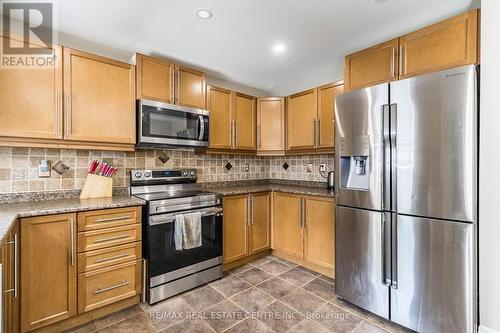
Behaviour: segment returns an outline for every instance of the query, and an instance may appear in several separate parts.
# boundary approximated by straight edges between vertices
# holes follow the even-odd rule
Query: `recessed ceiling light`
[[[272,49],[273,53],[277,54],[281,54],[285,52],[286,50],[286,45],[282,43],[278,43],[274,45],[273,45]]]
[[[208,19],[212,18],[213,15],[212,12],[206,9],[198,9],[196,12],[196,14],[199,18],[204,19]]]

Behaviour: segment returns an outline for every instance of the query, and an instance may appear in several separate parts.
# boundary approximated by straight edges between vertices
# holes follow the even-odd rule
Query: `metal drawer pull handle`
[[[119,236],[111,237],[107,238],[97,239],[93,242],[95,243],[100,243],[115,240],[127,238],[130,236],[128,235],[121,235]]]
[[[123,253],[123,254],[118,255],[106,258],[103,258],[97,259],[93,262],[95,263],[100,263],[109,261],[121,258],[126,257],[130,254],[126,253]]]
[[[130,284],[130,282],[124,280],[123,279],[121,283],[110,287],[102,288],[101,287],[97,288],[94,292],[94,294],[98,294],[115,289]]]
[[[129,218],[129,216],[117,216],[119,217],[115,217],[99,219],[95,220],[95,223],[103,223],[115,221]]]

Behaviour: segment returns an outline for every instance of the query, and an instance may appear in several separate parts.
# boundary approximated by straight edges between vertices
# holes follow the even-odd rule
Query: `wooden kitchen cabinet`
[[[0,137],[36,139],[62,139],[62,100],[63,96],[62,73],[63,68],[62,59],[62,48],[54,44],[50,49],[55,59],[55,65],[51,68],[38,69],[14,68],[0,68]],[[1,43],[10,39],[2,37]],[[23,139],[16,139],[17,143]]]
[[[267,192],[265,193],[258,193],[249,195],[251,214],[251,218],[249,226],[249,255],[257,253],[261,251],[269,249],[271,244],[270,235],[271,207],[271,194]]]
[[[223,197],[224,226],[223,224],[223,245],[224,263],[227,263],[241,259],[248,255],[248,220],[249,216],[248,207],[248,195],[236,195],[236,196]]]
[[[315,264],[330,270],[334,268],[334,211],[334,202],[333,198],[314,197],[307,197],[305,207],[305,221],[304,225],[305,229],[305,261]]]
[[[281,97],[266,97],[257,99],[257,155],[284,155],[286,150],[285,141],[285,100]]]
[[[364,87],[375,85],[379,83],[387,82],[397,80],[398,66],[398,37],[391,40],[360,51],[356,52],[345,57],[345,71],[344,75],[345,89],[347,91]]]
[[[72,213],[21,219],[20,259],[21,293],[21,332],[27,332],[71,317],[76,314],[77,279],[76,214]]]
[[[174,86],[175,68],[175,64],[156,58],[136,53],[136,58],[137,74],[136,79],[137,95],[137,99],[148,99],[160,101],[166,103],[175,103]]]
[[[233,92],[234,114],[234,148],[238,150],[256,150],[256,101],[255,97],[237,92]]]
[[[303,205],[303,198],[299,195],[285,193],[273,192],[273,216],[272,239],[272,249],[276,250],[299,259],[304,259],[304,239],[303,216],[304,212]]]
[[[317,148],[322,149],[334,149],[334,116],[335,112],[334,97],[343,93],[343,81],[339,81],[330,84],[324,85],[318,88],[318,114],[317,118],[318,124],[318,133]]]
[[[65,119],[64,134],[66,140],[77,141],[86,141],[134,145],[136,141],[135,124],[135,66],[125,63],[64,47],[64,65]]]
[[[182,66],[176,65],[176,86],[175,90],[176,98],[176,103],[183,106],[201,109],[206,109],[206,75],[202,72]]]
[[[478,63],[478,10],[474,10],[469,12],[405,35],[399,38],[401,62],[400,79],[425,73],[438,71],[464,65]]]
[[[213,86],[208,86],[207,101],[209,112],[210,110],[209,148],[214,149],[231,149],[233,144],[233,121],[232,112],[231,91]]]
[[[287,97],[287,150],[302,150],[313,149],[316,147],[317,133],[317,89],[310,89]]]
[[[19,332],[20,317],[20,305],[19,266],[20,260],[19,256],[20,236],[19,223],[17,220],[9,230],[2,241],[2,294],[3,318],[2,322],[3,328],[2,332],[17,333]]]

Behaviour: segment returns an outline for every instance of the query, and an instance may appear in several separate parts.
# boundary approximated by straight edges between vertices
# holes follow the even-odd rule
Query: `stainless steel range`
[[[143,256],[146,260],[146,299],[151,304],[222,277],[222,231],[223,227],[222,196],[217,194],[204,191],[196,184],[198,172],[194,169],[172,169],[170,170],[131,170],[131,194],[147,201],[147,205],[143,212]],[[174,237],[176,215],[201,212],[201,223],[202,243],[200,247],[190,249],[176,250]]]

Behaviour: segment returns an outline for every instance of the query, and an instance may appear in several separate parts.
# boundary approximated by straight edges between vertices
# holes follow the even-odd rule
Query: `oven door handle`
[[[219,207],[216,208],[211,208],[207,209],[195,210],[166,214],[158,215],[149,217],[149,225],[158,225],[162,224],[171,223],[175,221],[175,216],[181,214],[189,214],[193,213],[200,212],[202,217],[213,216],[223,216],[223,209]]]

